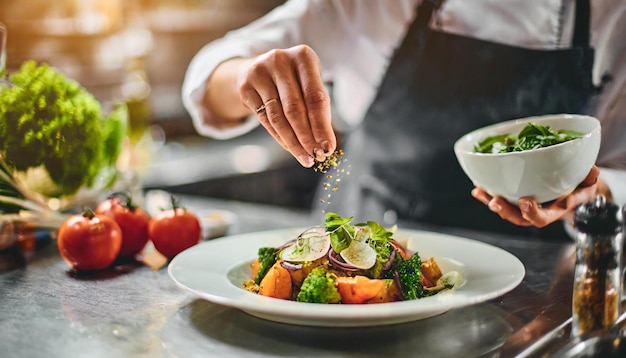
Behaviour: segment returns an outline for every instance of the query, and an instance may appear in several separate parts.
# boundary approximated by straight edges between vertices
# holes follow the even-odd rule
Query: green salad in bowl
[[[551,146],[582,137],[583,133],[578,131],[563,129],[555,130],[549,126],[540,124],[533,122],[529,122],[517,135],[510,133],[496,135],[487,137],[475,145],[474,150],[479,153],[504,153],[531,150]]]
[[[515,205],[521,197],[530,197],[541,203],[549,202],[572,192],[585,178],[595,163],[599,151],[601,139],[601,129],[599,120],[591,116],[568,114],[556,114],[523,118],[501,122],[471,131],[457,140],[454,146],[454,152],[461,167],[472,183],[488,192],[491,196],[501,196]]]

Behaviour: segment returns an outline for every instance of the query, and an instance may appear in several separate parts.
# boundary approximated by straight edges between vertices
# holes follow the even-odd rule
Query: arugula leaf
[[[331,245],[335,252],[339,253],[348,247],[355,236],[354,229],[350,224],[353,218],[352,216],[350,217],[344,218],[333,212],[326,213],[325,227],[330,236],[331,241]]]
[[[371,232],[371,236],[368,242],[371,247],[377,252],[376,263],[369,271],[370,277],[378,278],[381,276],[383,268],[390,258],[392,248],[390,242],[393,236],[393,231],[386,230],[383,226],[376,222],[372,221],[368,221],[367,224]]]
[[[342,217],[336,213],[328,212],[326,216],[325,224],[326,230],[329,233],[332,247],[335,252],[339,253],[348,248],[353,240],[364,241],[376,251],[376,262],[374,266],[367,271],[371,277],[378,278],[382,274],[382,269],[389,259],[392,248],[389,242],[393,235],[393,231],[386,230],[383,226],[376,222],[372,221],[351,225],[353,217]]]
[[[377,252],[377,256],[378,260],[383,260],[383,263],[387,261],[390,255],[390,247],[389,242],[393,236],[393,232],[386,230],[383,226],[376,222],[372,221],[368,221],[366,225],[370,228],[371,236],[368,242],[371,247]]]
[[[516,142],[517,139],[516,136],[509,134],[505,134],[501,135],[491,136],[485,139],[474,146],[474,151],[481,153],[499,153],[503,148],[506,149],[510,145]]]

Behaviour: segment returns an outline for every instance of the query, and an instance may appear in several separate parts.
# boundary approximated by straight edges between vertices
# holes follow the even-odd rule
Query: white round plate
[[[462,284],[455,289],[417,300],[376,304],[351,305],[343,304],[318,304],[281,300],[263,296],[246,291],[242,286],[243,282],[251,278],[251,269],[249,265],[257,256],[258,249],[265,246],[277,247],[298,235],[304,229],[294,228],[229,236],[201,243],[182,252],[171,261],[168,268],[169,275],[179,287],[208,301],[241,310],[257,317],[273,321],[299,325],[340,327],[385,325],[418,320],[440,314],[452,309],[480,303],[500,296],[515,288],[522,280],[525,274],[525,268],[518,258],[503,249],[475,240],[432,232],[400,229],[394,234],[394,238],[419,253],[424,261],[433,256],[444,273],[453,270],[459,271],[463,278]]]

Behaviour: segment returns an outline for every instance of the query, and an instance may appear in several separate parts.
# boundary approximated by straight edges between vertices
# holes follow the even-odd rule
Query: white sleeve
[[[205,93],[205,85],[208,78],[219,64],[231,58],[255,56],[274,48],[286,48],[301,43],[301,34],[298,29],[301,16],[306,12],[309,1],[289,1],[273,10],[264,16],[242,28],[231,31],[222,38],[216,40],[206,45],[194,56],[189,65],[182,86],[182,96],[183,104],[192,119],[195,129],[199,134],[218,139],[226,139],[238,136],[247,132],[260,125],[255,116],[250,116],[236,126],[225,128],[216,127],[210,123],[215,121],[213,115],[202,103]]]
[[[202,104],[205,93],[205,84],[210,75],[220,63],[230,58],[247,56],[245,47],[241,44],[233,43],[229,44],[222,40],[218,40],[207,45],[200,50],[191,61],[186,73],[182,88],[182,96],[183,104],[190,116],[192,120],[195,130],[201,135],[218,139],[227,139],[243,134],[257,126],[258,122],[251,116],[245,119],[243,123],[235,127],[223,128],[218,128],[210,124],[215,121],[210,119],[214,115]]]
[[[350,1],[328,0],[293,0],[286,2],[259,19],[204,46],[195,56],[188,67],[182,89],[183,104],[192,118],[195,128],[199,134],[219,139],[231,138],[245,133],[258,125],[256,117],[251,115],[235,127],[219,128],[210,123],[216,118],[202,105],[206,81],[219,64],[231,58],[255,56],[276,48],[286,48],[302,44],[310,45],[321,59],[323,81],[333,85],[333,109],[337,115],[332,118],[340,128],[343,123],[353,126],[359,123],[373,98],[393,50],[401,39],[407,24],[412,18],[414,5],[420,0],[399,0],[386,2],[354,0]]]

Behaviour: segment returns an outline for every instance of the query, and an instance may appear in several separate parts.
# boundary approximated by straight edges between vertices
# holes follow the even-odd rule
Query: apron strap
[[[415,20],[420,27],[427,27],[429,23],[433,13],[435,9],[439,8],[441,4],[444,0],[422,0],[421,4],[417,8],[417,15]]]
[[[576,0],[575,17],[575,25],[572,43],[573,46],[589,47],[590,43],[590,14],[591,16],[590,0]]]

